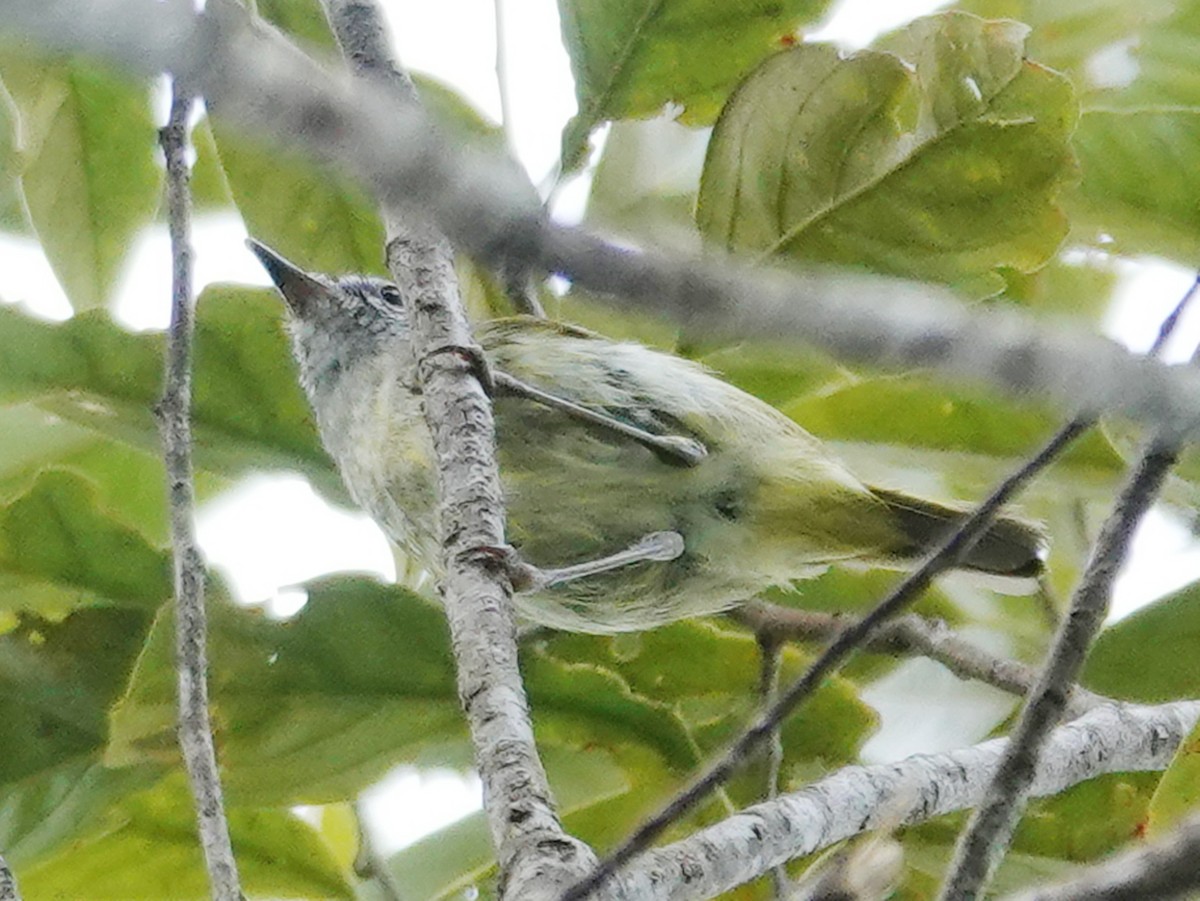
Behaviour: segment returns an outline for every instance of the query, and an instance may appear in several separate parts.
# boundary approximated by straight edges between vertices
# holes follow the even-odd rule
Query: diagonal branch
[[[1200,853],[1200,817],[1193,816],[1164,838],[1146,846],[1120,854],[1084,870],[1068,882],[1036,888],[1008,897],[1007,901],[1143,901],[1148,898],[1158,901],[1194,896],[1200,885],[1200,868],[1195,864]]]
[[[699,777],[639,827],[585,879],[571,888],[564,901],[578,901],[594,891],[623,865],[650,846],[656,837],[693,807],[714,788],[725,781],[821,683],[858,649],[868,644],[889,619],[917,600],[939,574],[956,565],[983,535],[1002,506],[1061,453],[1077,437],[1091,426],[1086,420],[1075,420],[1060,430],[1034,457],[997,487],[919,567],[903,579],[897,587],[868,614],[842,630],[802,676],[782,692],[778,700],[728,748],[726,752]]]
[[[936,661],[960,678],[982,682],[1014,695],[1024,696],[1033,688],[1037,678],[1037,669],[1021,662],[997,656],[966,640],[939,621],[932,621],[915,614],[906,614],[886,623],[865,647],[868,651],[917,655]],[[804,641],[828,641],[856,622],[855,617],[785,607],[759,602],[753,602],[730,613],[730,617],[757,632],[765,631],[786,639]],[[1067,716],[1074,718],[1110,700],[1076,685],[1068,701]]]
[[[208,705],[205,596],[205,567],[196,542],[194,526],[194,489],[191,450],[191,348],[194,328],[190,234],[189,172],[186,157],[188,119],[193,99],[175,82],[168,124],[159,132],[166,163],[168,219],[173,263],[172,305],[165,365],[164,391],[157,408],[168,487],[176,601],[177,656],[179,705],[178,737],[196,805],[199,833],[214,901],[238,901],[242,897],[225,814]]]
[[[252,29],[232,0],[212,0],[201,15],[189,15],[157,0],[6,0],[0,8],[0,28],[31,34],[53,47],[103,53],[116,62],[143,74],[174,70],[217,105],[224,120],[354,176],[392,207],[427,214],[458,246],[492,262],[507,259],[566,276],[580,286],[607,295],[612,303],[650,308],[690,324],[737,335],[788,336],[824,348],[840,359],[893,368],[928,367],[951,377],[989,381],[1009,393],[1043,395],[1078,413],[1117,412],[1156,428],[1167,440],[1200,434],[1200,373],[1164,365],[1128,352],[1105,338],[1036,321],[1013,310],[966,309],[950,292],[931,286],[843,273],[802,273],[757,270],[722,260],[622,247],[582,229],[551,224],[511,167],[472,148],[449,146],[420,111],[377,84],[350,86],[333,78],[278,35]]]
[[[381,203],[388,234],[388,265],[408,309],[414,355],[426,419],[434,441],[440,500],[439,515],[445,577],[442,591],[457,665],[459,695],[472,734],[492,839],[501,868],[503,895],[519,896],[534,872],[550,885],[570,883],[594,861],[590,851],[562,830],[534,740],[527,700],[520,676],[509,579],[490,552],[504,546],[504,509],[497,465],[491,403],[477,377],[475,365],[480,358],[462,307],[453,266],[453,250],[445,237],[425,220],[385,200]],[[392,59],[384,25],[374,0],[322,0],[343,51],[360,78],[385,87],[400,105],[411,107],[419,103],[411,79]]]
[[[959,840],[939,898],[943,901],[968,901],[980,895],[1006,850],[1023,811],[1045,739],[1062,716],[1085,659],[1109,612],[1114,582],[1128,554],[1136,526],[1155,501],[1182,449],[1177,443],[1157,436],[1145,448],[1120,492],[1096,542],[1070,604],[1053,641],[1045,663],[1012,734],[1012,740],[980,807],[973,813]],[[1159,354],[1185,310],[1200,289],[1199,274],[1162,325],[1150,353]]]
[[[919,755],[895,763],[847,767],[774,801],[755,805],[673,844],[650,850],[628,865],[595,895],[604,901],[674,901],[716,897],[786,861],[815,852],[864,832],[915,824],[978,804],[1009,740],[993,739],[971,747],[937,754]],[[1030,793],[1038,797],[1056,794],[1074,785],[1106,773],[1162,770],[1172,761],[1175,750],[1200,718],[1200,701],[1183,701],[1154,706],[1108,704],[1052,731],[1035,773]]]

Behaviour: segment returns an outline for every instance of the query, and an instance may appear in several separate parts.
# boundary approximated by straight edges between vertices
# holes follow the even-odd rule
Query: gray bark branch
[[[1158,437],[1147,445],[1125,482],[1093,548],[1065,616],[1059,625],[1044,665],[1022,711],[1003,758],[979,808],[972,815],[959,840],[939,898],[943,901],[971,901],[982,893],[1008,847],[1014,831],[1027,802],[1029,789],[1047,736],[1063,715],[1088,653],[1107,616],[1115,580],[1129,552],[1135,528],[1153,504],[1178,458],[1180,446]],[[1199,274],[1162,324],[1148,355],[1158,356],[1200,287]]]
[[[789,859],[807,855],[861,833],[913,824],[978,805],[1009,740],[996,738],[972,747],[938,754],[918,755],[896,763],[846,767],[798,791],[742,811],[679,842],[648,851],[632,861],[594,895],[605,901],[657,901],[710,898],[759,876]],[[1112,705],[1101,707],[1051,732],[1031,786],[1032,797],[1053,795],[1083,781],[1108,773],[1163,770],[1172,760],[1175,750],[1200,717],[1200,701],[1183,701],[1158,706]]]
[[[4,858],[0,855],[0,901],[21,901],[21,899],[15,877]]]
[[[995,488],[928,557],[865,616],[848,624],[799,678],[783,691],[776,702],[734,741],[724,754],[653,816],[647,818],[626,840],[616,847],[587,878],[571,888],[564,901],[578,901],[594,891],[702,799],[714,787],[724,782],[820,684],[857,650],[868,645],[888,621],[920,597],[938,575],[956,565],[978,541],[1002,507],[1090,426],[1086,420],[1075,420],[1056,433],[1037,454]]]
[[[928,367],[953,377],[989,381],[1010,393],[1049,396],[1074,413],[1116,412],[1155,427],[1166,440],[1200,432],[1200,373],[1135,356],[1104,338],[1035,321],[1015,311],[967,310],[943,289],[879,278],[775,272],[676,254],[642,252],[607,241],[583,229],[549,224],[510,166],[470,148],[448,146],[421,112],[376,85],[350,86],[332,77],[277,36],[255,32],[226,0],[213,0],[202,17],[150,0],[7,0],[0,12],[0,28],[28,33],[55,47],[103,53],[124,66],[145,73],[175,70],[218,105],[225,120],[357,176],[390,205],[426,213],[458,245],[491,262],[508,259],[560,274],[621,304],[648,307],[714,331],[748,335],[789,336],[824,348],[842,359],[895,368]]]
[[[388,234],[387,264],[408,308],[426,421],[433,437],[439,486],[439,521],[445,576],[442,591],[457,668],[459,696],[468,721],[484,792],[484,806],[501,870],[502,896],[527,897],[534,886],[543,893],[577,879],[595,860],[589,849],[566,834],[558,818],[534,739],[528,704],[519,670],[509,578],[489,550],[504,547],[505,514],[495,452],[495,436],[491,405],[473,366],[479,352],[462,309],[451,244],[428,220],[383,198],[382,206]],[[373,0],[322,0],[343,51],[360,77],[390,90],[400,106],[415,107],[419,101],[412,81],[393,59],[383,20]]]
[[[1126,852],[1086,869],[1072,880],[1058,885],[1039,887],[1008,897],[1007,901],[1144,901],[1148,899],[1159,901],[1193,896],[1200,885],[1200,867],[1195,863],[1200,855],[1200,817],[1192,817],[1164,838],[1144,847]]]
[[[886,623],[864,649],[875,652],[924,656],[941,664],[959,678],[978,681],[1018,696],[1025,696],[1037,682],[1037,670],[1032,666],[993,654],[964,639],[940,621],[932,621],[915,614],[907,614]],[[757,631],[768,630],[782,638],[801,641],[828,641],[857,621],[853,616],[798,609],[757,602],[753,602],[728,614],[735,620]],[[1074,718],[1110,700],[1077,685],[1070,693],[1066,716]]]
[[[172,257],[172,296],[165,365],[164,391],[157,408],[167,482],[174,570],[179,714],[178,737],[196,808],[199,832],[213,901],[238,901],[242,897],[225,814],[208,704],[207,681],[207,621],[205,605],[205,566],[196,542],[194,524],[194,493],[191,428],[191,350],[194,327],[190,227],[189,171],[186,156],[188,118],[193,100],[178,83],[174,84],[169,121],[159,134],[165,158],[168,218]]]

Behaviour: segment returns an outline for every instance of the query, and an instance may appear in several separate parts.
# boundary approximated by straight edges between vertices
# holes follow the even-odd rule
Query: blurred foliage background
[[[563,133],[557,187],[585,170],[590,187],[583,222],[644,245],[732,250],[765,261],[843,267],[948,284],[970,305],[1014,305],[1050,322],[1094,330],[1107,310],[1122,260],[1152,256],[1192,267],[1200,256],[1200,80],[1200,1],[969,0],[900,28],[852,55],[804,37],[837,6],[827,0],[558,0],[579,110]],[[29,899],[181,899],[207,896],[190,806],[175,747],[165,500],[152,409],[160,390],[162,335],[127,331],[111,317],[114,288],[134,237],[161,217],[162,168],[155,151],[155,85],[135,82],[84,59],[52,58],[8,39],[0,48],[0,231],[37,238],[75,312],[61,323],[0,306],[0,750],[0,846]],[[355,876],[354,798],[395,767],[470,769],[442,616],[402,561],[400,585],[340,572],[305,585],[307,604],[288,619],[236,603],[212,575],[212,696],[236,850],[252,898],[379,898],[377,887]],[[714,619],[613,638],[536,633],[522,658],[540,744],[569,829],[601,849],[627,832],[753,714],[758,663],[754,639],[731,623]],[[865,479],[951,501],[979,498],[1054,431],[1062,416],[1048,407],[910,373],[852,370],[799,347],[764,343],[719,344],[652,319],[614,313],[575,291],[542,289],[551,315],[698,358],[832,444]],[[332,504],[349,503],[312,427],[269,290],[223,283],[199,297],[194,413],[199,495],[216,499],[249,473],[299,472]],[[195,199],[200,213],[236,210],[250,232],[312,270],[382,272],[382,227],[370,199],[353,187],[203,119],[196,124]],[[977,738],[1003,726],[1017,702],[989,688],[960,684],[929,663],[862,655],[786,724],[784,779],[792,787],[860,758],[886,703],[918,741],[931,705],[960,712]],[[1032,808],[996,886],[1003,890],[1058,874],[1134,839],[1158,811],[1179,808],[1188,779],[1173,774],[1156,797],[1157,775],[1105,777]],[[1114,696],[1145,701],[1200,696],[1200,589],[1190,585],[1108,628],[1091,656],[1087,684]],[[1109,423],[1076,445],[1020,502],[1020,512],[1048,526],[1052,588],[1068,594],[1138,436]],[[918,605],[994,651],[1036,663],[1047,642],[1055,610],[951,578]],[[491,857],[481,816],[470,816],[389,858],[409,901],[490,892]],[[827,611],[866,609],[897,576],[836,570],[770,600]],[[933,893],[958,823],[949,819],[906,831],[902,899]],[[450,88],[422,78],[421,93],[450,135],[503,148],[505,135]],[[258,11],[316,56],[332,56],[332,40],[315,0],[258,0]],[[511,312],[487,274],[461,260],[463,292],[476,318]],[[1171,481],[1164,507],[1189,523],[1200,479],[1200,458],[1192,452]],[[747,773],[676,832],[709,822],[755,797],[762,773]],[[788,647],[784,675],[799,673],[813,649]],[[752,885],[735,897],[766,897]]]

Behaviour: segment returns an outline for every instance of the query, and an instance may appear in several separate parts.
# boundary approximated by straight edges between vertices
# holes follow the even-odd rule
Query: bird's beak
[[[317,279],[256,239],[248,238],[246,242],[248,247],[258,258],[279,290],[293,313],[302,316],[311,311],[319,298],[328,293],[328,288]]]

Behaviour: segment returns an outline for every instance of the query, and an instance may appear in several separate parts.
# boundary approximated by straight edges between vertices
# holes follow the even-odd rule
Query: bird
[[[475,336],[491,379],[498,462],[507,516],[507,540],[520,562],[513,603],[524,619],[556,629],[597,634],[637,631],[733,609],[766,591],[818,576],[833,564],[904,569],[930,553],[964,519],[965,511],[862,482],[827,446],[780,412],[691,360],[546,319],[515,315],[478,324]],[[282,296],[300,383],[311,404],[319,433],[355,502],[374,518],[393,543],[436,576],[440,571],[435,464],[403,298],[395,284],[372,276],[310,273],[255,239],[248,241]],[[961,568],[1028,585],[1044,569],[1047,547],[1041,528],[1016,517],[1000,517],[958,564]]]

